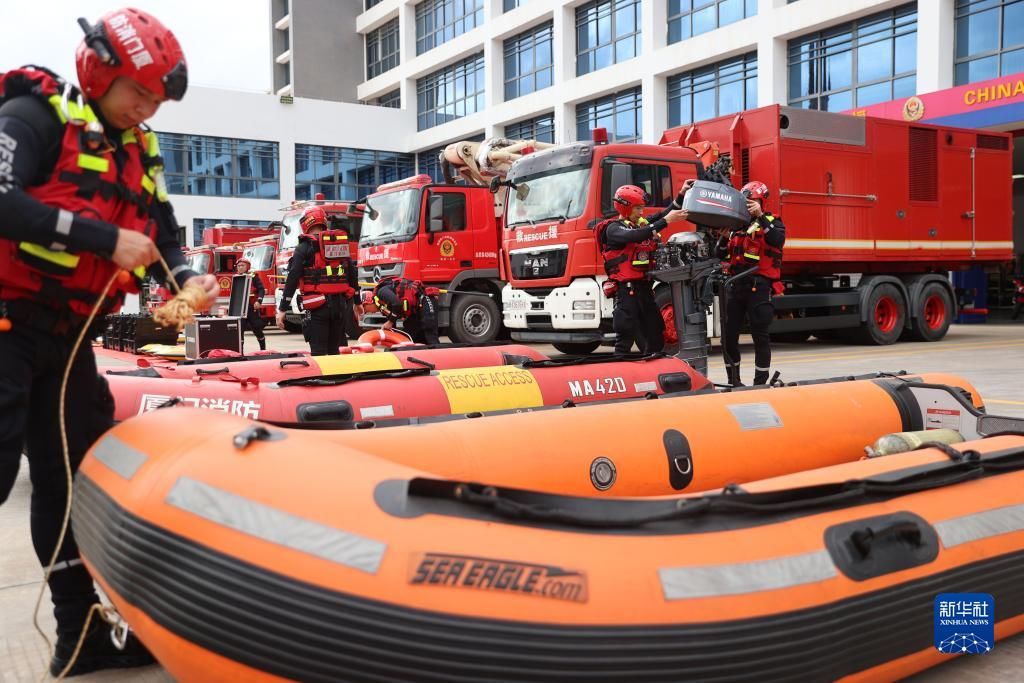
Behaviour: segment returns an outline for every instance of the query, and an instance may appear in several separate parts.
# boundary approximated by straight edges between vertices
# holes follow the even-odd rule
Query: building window
[[[224,219],[194,218],[193,221],[193,245],[197,246],[202,244],[202,234],[204,229],[213,227],[216,225],[224,225],[258,227],[270,227],[271,221]]]
[[[832,111],[841,111],[910,96],[916,92],[916,61],[917,19],[916,4],[910,4],[817,33],[789,41],[789,104],[799,107]]]
[[[552,23],[548,23],[508,39],[504,43],[504,97],[506,101],[551,86],[553,77]]]
[[[758,0],[668,0],[668,43],[675,43],[758,14]]]
[[[365,38],[366,44],[366,71],[368,80],[398,66],[400,61],[399,20],[395,18],[377,29],[367,34]]]
[[[750,53],[740,57],[672,76],[667,79],[669,115],[669,125],[673,127],[757,107],[757,53]]]
[[[526,0],[503,0],[503,11],[507,12],[520,6],[526,2]]]
[[[483,0],[425,0],[416,6],[416,43],[417,55],[424,53],[483,24]]]
[[[549,113],[532,118],[509,124],[504,127],[504,136],[509,139],[530,140],[536,140],[540,142],[554,143],[554,119],[553,114]]]
[[[383,1],[384,0],[365,0],[364,11],[369,9]]]
[[[279,171],[279,151],[277,142],[271,142],[168,133],[157,133],[165,167],[165,175],[169,192],[177,194],[251,198],[280,198]]]
[[[423,130],[484,110],[484,59],[481,53],[467,59],[444,68],[417,80],[417,92],[418,130]]]
[[[1009,74],[1024,72],[1024,0],[957,0],[955,26],[955,84],[959,85],[986,80]]]
[[[433,180],[439,183],[444,182],[439,156],[450,143],[446,143],[437,147],[422,151],[416,154],[417,164],[417,173],[430,175]],[[484,140],[484,136],[482,133],[468,138],[462,138],[462,140],[475,141],[479,142]]]
[[[635,57],[639,53],[641,8],[639,0],[595,0],[576,8],[577,60],[576,76],[592,72]]]
[[[414,155],[383,151],[332,147],[302,144],[296,144],[296,200],[313,199],[317,193],[323,193],[325,200],[354,201],[376,191],[379,185],[408,177],[414,174]]]
[[[591,138],[591,130],[595,128],[605,128],[608,132],[610,142],[639,142],[642,134],[641,120],[642,116],[642,98],[640,86],[580,104],[576,106],[577,140],[587,140]]]
[[[401,108],[401,102],[400,89],[397,89],[380,96],[377,101],[377,106],[392,108]]]

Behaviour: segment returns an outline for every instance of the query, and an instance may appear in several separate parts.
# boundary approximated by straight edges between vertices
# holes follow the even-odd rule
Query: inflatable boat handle
[[[591,354],[584,356],[577,356],[573,355],[556,358],[550,358],[535,360],[527,360],[521,363],[519,367],[528,368],[561,367],[618,362],[641,362],[668,357],[663,351],[653,353],[633,353],[616,355],[612,353]]]
[[[430,374],[434,366],[428,363],[428,367],[378,370],[307,377],[290,378],[277,382],[278,387],[291,386],[305,386],[309,387],[322,386],[336,386],[354,381],[411,377]]]
[[[298,365],[302,367],[309,367],[309,362],[305,360],[283,360],[279,362],[279,367],[283,369],[284,368],[290,365]]]
[[[239,450],[244,450],[252,441],[271,441],[280,440],[286,438],[284,434],[280,432],[274,432],[262,425],[255,425],[240,432],[233,437],[232,442],[235,448]]]
[[[854,549],[864,558],[869,556],[876,541],[888,538],[908,544],[914,547],[920,547],[923,541],[922,530],[912,521],[900,521],[883,526],[876,530],[870,527],[853,531],[850,535],[849,540]]]
[[[226,374],[230,373],[230,369],[227,367],[223,367],[218,369],[213,370],[197,369],[195,374],[198,376],[207,376],[221,374]]]

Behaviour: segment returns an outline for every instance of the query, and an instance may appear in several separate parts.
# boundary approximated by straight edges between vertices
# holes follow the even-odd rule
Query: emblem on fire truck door
[[[448,237],[440,239],[439,246],[439,253],[442,258],[452,258],[455,253],[455,249],[457,244],[454,238]]]
[[[913,122],[921,119],[925,112],[925,106],[923,101],[917,96],[912,96],[904,102],[902,114],[905,121]]]

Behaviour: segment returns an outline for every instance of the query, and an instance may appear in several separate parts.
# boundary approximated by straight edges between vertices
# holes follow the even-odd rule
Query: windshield
[[[219,253],[216,256],[216,273],[229,273],[235,271],[235,264],[239,256],[239,252],[235,251]]]
[[[514,179],[518,189],[510,190],[507,211],[507,226],[526,224],[546,219],[578,217],[584,210],[590,174],[590,167],[579,167],[571,169],[564,169],[536,176]]]
[[[245,250],[243,256],[249,260],[251,264],[251,271],[260,271],[269,270],[273,268],[274,247],[270,245],[260,245],[262,246],[250,247]]]
[[[411,188],[369,197],[369,203],[377,213],[377,220],[371,219],[369,210],[364,213],[360,239],[361,245],[369,242],[380,243],[391,241],[397,242],[408,240],[417,233],[417,215],[419,207],[419,189]]]
[[[210,256],[209,252],[196,252],[187,256],[188,267],[193,271],[199,274],[205,274],[209,273],[210,260]]]

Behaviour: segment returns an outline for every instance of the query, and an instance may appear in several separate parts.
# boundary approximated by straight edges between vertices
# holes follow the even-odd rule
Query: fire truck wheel
[[[599,341],[593,342],[565,342],[553,343],[552,346],[561,353],[569,355],[587,355],[595,351],[600,345]]]
[[[854,340],[867,344],[886,345],[895,343],[903,332],[907,315],[907,305],[901,292],[896,286],[890,283],[881,283],[873,289],[867,299],[867,320],[858,328],[852,331]]]
[[[448,335],[454,342],[475,344],[484,343],[492,341],[497,337],[502,321],[497,303],[489,297],[468,295],[456,296],[450,309]]]
[[[915,314],[911,322],[911,328],[909,336],[913,339],[923,341],[936,341],[942,339],[946,334],[951,322],[954,309],[951,298],[947,289],[937,282],[930,282],[922,287],[913,304]]]

